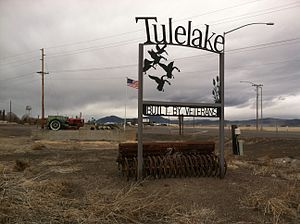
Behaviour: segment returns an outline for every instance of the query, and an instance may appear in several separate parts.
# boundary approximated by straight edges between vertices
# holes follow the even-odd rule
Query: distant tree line
[[[29,124],[36,124],[38,123],[38,119],[30,117],[28,114],[23,115],[22,118],[20,118],[15,114],[12,112],[8,112],[7,114],[5,110],[0,110],[0,121],[4,121],[17,123],[22,124],[28,123]]]

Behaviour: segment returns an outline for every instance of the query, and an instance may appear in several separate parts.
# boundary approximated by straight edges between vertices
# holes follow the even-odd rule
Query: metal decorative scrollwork
[[[213,79],[213,88],[212,92],[215,103],[219,103],[221,102],[220,97],[220,83],[219,76],[215,76],[217,77]]]

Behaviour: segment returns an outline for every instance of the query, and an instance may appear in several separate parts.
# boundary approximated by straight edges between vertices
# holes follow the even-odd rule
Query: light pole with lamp
[[[262,122],[263,114],[262,110],[263,112],[262,106],[263,108],[262,103],[262,88],[263,84],[256,84],[250,81],[239,81],[242,83],[248,83],[255,87],[256,89],[256,131],[258,131],[259,122],[258,121],[258,106],[259,102],[258,104],[259,98],[259,89],[261,89],[261,97],[260,95],[261,100],[260,104],[261,114],[260,121],[261,131],[262,129]]]
[[[224,38],[225,40],[225,35],[229,33],[233,32],[247,26],[254,25],[274,25],[274,23],[270,22],[266,23],[251,23],[243,25],[233,29],[226,32],[224,32]]]
[[[225,40],[226,35],[247,26],[256,25],[273,25],[275,24],[271,22],[265,23],[258,22],[260,23],[250,23],[237,27],[226,32],[224,32],[224,37],[223,54],[221,55],[220,72],[220,83],[221,81],[220,90],[220,96],[222,97],[221,102],[221,114],[220,133],[220,145],[224,145],[224,140],[225,142],[224,135],[224,85],[225,65],[225,45],[226,41]],[[223,169],[224,157],[223,150],[220,150],[221,164],[221,171],[222,175],[224,171]]]

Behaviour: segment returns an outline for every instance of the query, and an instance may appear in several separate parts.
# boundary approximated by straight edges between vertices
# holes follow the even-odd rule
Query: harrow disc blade
[[[221,177],[221,173],[220,158],[214,154],[214,142],[190,142],[186,143],[178,142],[166,142],[164,143],[154,143],[144,144],[145,148],[143,162],[143,176],[151,176],[155,178],[187,177]],[[129,177],[137,178],[138,163],[137,158],[137,144],[127,143],[119,145],[119,155],[117,160],[119,169],[124,177],[125,175],[128,181]],[[224,162],[224,176],[227,171],[227,165],[225,160]]]

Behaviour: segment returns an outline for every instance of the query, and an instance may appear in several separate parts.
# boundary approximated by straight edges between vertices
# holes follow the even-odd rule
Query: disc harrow
[[[151,176],[155,178],[165,178],[188,177],[217,177],[221,175],[220,170],[221,170],[219,157],[214,153],[215,143],[213,142],[152,142],[143,144],[143,176]],[[137,143],[121,143],[119,146],[119,155],[117,161],[121,172],[123,176],[126,176],[127,180],[131,177],[137,178],[137,169],[138,165],[137,158]],[[224,160],[224,167],[225,175],[227,168],[226,162]]]

